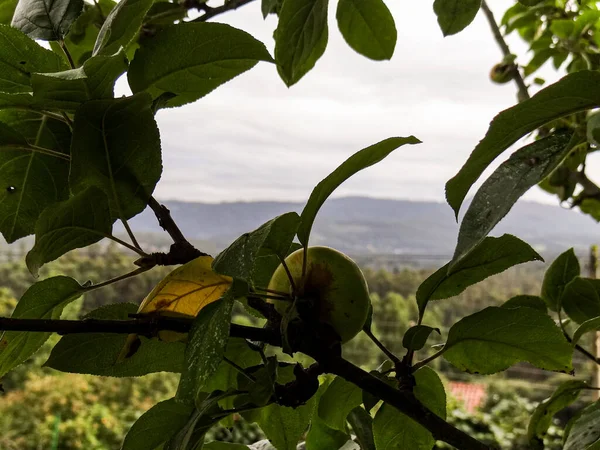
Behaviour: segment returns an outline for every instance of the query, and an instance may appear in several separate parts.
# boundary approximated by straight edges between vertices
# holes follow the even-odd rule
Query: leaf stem
[[[412,370],[413,372],[426,365],[440,356],[447,350],[447,346],[446,345],[439,350],[439,351],[428,357],[422,360],[417,362],[412,366]]]
[[[147,257],[148,255],[142,250],[120,239],[113,235],[109,234],[103,234],[103,236],[114,241],[115,242],[125,247],[143,257]]]
[[[242,367],[238,365],[234,362],[225,356],[223,356],[223,360],[232,367],[239,373],[249,380],[250,381],[254,383],[256,383],[256,378],[251,375],[245,371]]]
[[[140,251],[141,251],[143,255],[146,255],[145,251],[144,253],[134,234],[128,223],[127,219],[123,218],[121,218],[121,222],[123,223],[124,227],[126,230],[128,235],[132,242],[134,247]]]
[[[62,39],[58,41],[60,46],[68,61],[70,68],[75,70],[76,66],[68,49],[64,41]]]
[[[598,365],[600,365],[600,359],[587,350],[583,347],[577,344],[573,347],[577,350],[583,355]],[[565,328],[563,322],[561,312],[561,308],[559,304],[558,313],[558,317],[559,325],[564,336],[569,343],[572,343],[572,339]]]
[[[253,0],[230,0],[225,2],[222,6],[216,7],[211,7],[202,2],[196,6],[205,12],[202,15],[191,21],[192,22],[204,22],[218,15],[228,11],[233,10],[252,2]]]
[[[289,297],[290,295],[287,293],[280,291],[269,289],[259,287],[255,287],[255,289],[266,292],[274,294],[285,297]]]
[[[19,150],[30,151],[46,155],[51,156],[65,160],[70,161],[70,156],[66,154],[53,150],[42,147],[32,144],[28,144],[26,145],[13,145],[1,146],[0,150],[4,149],[9,150]]]
[[[400,359],[389,350],[385,346],[372,332],[373,331],[366,329],[362,329],[365,333],[375,344],[390,360],[396,364],[400,364],[401,363]]]
[[[290,282],[290,285],[292,288],[293,295],[296,296],[299,294],[292,275],[290,270],[284,259],[279,255],[277,255],[280,261],[280,262],[284,269]],[[303,270],[303,279],[304,277],[304,268]]]
[[[91,286],[85,289],[87,292],[102,288],[120,281],[134,277],[151,269],[151,267],[140,267],[130,272],[111,279],[105,281]]]

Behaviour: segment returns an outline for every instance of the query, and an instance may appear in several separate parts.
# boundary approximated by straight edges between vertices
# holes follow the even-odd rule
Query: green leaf
[[[86,60],[92,56],[92,51],[98,35],[106,17],[117,4],[112,0],[99,0],[92,4],[88,3],[84,3],[84,11],[74,22],[64,40],[72,59],[77,67],[81,66]],[[55,52],[60,54],[63,51],[54,43],[50,44]]]
[[[448,263],[428,277],[419,287],[416,294],[417,301],[421,315],[430,300],[438,300],[458,295],[468,287],[482,281],[490,276],[500,273],[515,265],[530,261],[543,260],[541,256],[526,243],[511,235],[506,234],[500,237],[486,237],[483,242],[454,266]]]
[[[70,142],[70,131],[64,123],[49,119],[33,113],[9,111],[1,111],[0,116],[0,146],[4,147],[0,152],[0,231],[8,243],[33,233],[35,224],[43,210],[56,202],[67,199],[69,194],[68,181],[69,165],[68,146]],[[35,149],[30,145],[35,145]]]
[[[134,354],[117,363],[120,354],[129,336],[111,333],[88,333],[63,336],[53,349],[48,359],[44,365],[63,372],[89,374],[99,376],[124,377],[135,377],[157,372],[181,372],[183,368],[183,359],[185,344],[181,342],[166,342],[139,336],[140,346]],[[93,311],[86,315],[84,319],[123,320],[130,319],[129,315],[137,312],[138,305],[130,303],[120,303],[104,306]]]
[[[51,51],[45,49],[21,32],[9,26],[0,25],[0,91],[6,93],[31,92],[30,82],[31,74],[35,72],[47,73],[60,71],[67,68],[62,59]]]
[[[18,319],[59,319],[63,309],[66,305],[83,295],[84,289],[78,282],[71,278],[62,276],[57,276],[33,284],[23,295],[19,301],[11,317]],[[0,377],[27,360],[43,345],[51,333],[6,331],[0,338]]]
[[[434,446],[435,440],[430,432],[419,424],[389,404],[384,403],[375,416],[373,423],[373,432],[375,445],[377,449],[429,450]],[[438,375],[431,368],[423,367],[414,373],[416,385],[414,389],[415,396],[428,408],[444,420],[446,416],[446,397],[444,387]]]
[[[155,99],[165,92],[176,95],[165,103],[167,107],[178,106],[195,101],[230,80],[255,66],[258,61],[273,61],[263,44],[244,31],[220,23],[183,23],[161,29],[154,36],[143,41],[132,62],[128,74],[129,83],[133,92],[147,91]]]
[[[49,74],[33,74],[31,80],[34,101],[43,108],[52,109],[59,109],[69,111],[74,111],[83,103],[89,100],[113,98],[113,89],[116,79],[127,70],[127,60],[123,52],[110,56],[98,56],[88,59],[81,68]]]
[[[37,278],[39,268],[44,264],[54,260],[72,250],[90,245],[111,234],[112,228],[112,221],[109,214],[107,198],[103,191],[95,187],[91,187],[66,201],[55,204],[44,210],[36,224],[35,230],[36,238],[34,247],[28,252],[26,259],[27,267],[33,275]]]
[[[298,442],[306,430],[312,417],[315,405],[314,395],[306,404],[295,408],[285,407],[274,403],[261,409],[257,419],[257,423],[277,450],[295,450]]]
[[[144,413],[133,425],[127,434],[120,450],[143,450],[156,449],[163,443],[172,437],[187,424],[191,416],[194,411],[194,407],[177,401],[175,398],[171,398],[155,405],[149,410]]]
[[[501,305],[501,307],[506,308],[515,308],[526,307],[535,309],[547,314],[547,308],[546,304],[543,299],[537,296],[529,295],[517,295],[508,300]]]
[[[278,14],[283,0],[261,0],[261,10],[264,20],[270,14]]]
[[[118,52],[122,48],[126,48],[138,33],[147,12],[153,4],[153,0],[121,0],[117,4],[106,18],[103,25],[98,34],[93,50],[92,55],[112,55]]]
[[[338,376],[331,383],[320,399],[318,406],[318,416],[330,428],[344,432],[346,431],[346,418],[351,411],[362,403],[362,390],[355,385]]]
[[[575,416],[567,426],[570,430],[564,446],[564,450],[597,450],[600,445],[600,402],[598,400],[584,408],[578,416]]]
[[[578,260],[572,248],[557,257],[552,263],[546,271],[544,277],[541,292],[541,296],[551,310],[558,311],[561,297],[567,284],[580,275],[580,265]]]
[[[210,377],[216,373],[222,360],[229,337],[229,329],[234,298],[231,288],[221,299],[202,308],[195,320],[190,332],[185,353],[185,368],[182,374],[178,390],[177,397],[186,400],[199,398],[203,388]]]
[[[570,380],[561,384],[552,395],[552,396],[539,403],[533,413],[529,422],[527,433],[528,438],[531,448],[544,448],[543,440],[552,422],[553,416],[558,412],[574,402],[579,396],[581,390],[590,388],[585,382],[580,380]]]
[[[590,319],[582,323],[576,330],[573,335],[572,340],[572,345],[575,346],[579,341],[584,334],[591,332],[600,330],[600,317],[595,317],[597,318]]]
[[[350,438],[349,434],[334,429],[330,427],[320,418],[318,414],[314,414],[311,421],[309,430],[306,437],[305,444],[307,450],[328,450],[341,448]],[[320,386],[314,398],[315,404],[319,404],[323,394],[330,385],[330,378],[327,378]]]
[[[434,11],[437,16],[439,25],[442,31],[444,36],[452,35],[461,31],[469,25],[474,20],[481,6],[481,0],[435,0],[433,7]]]
[[[288,86],[295,84],[312,68],[325,51],[328,37],[327,18],[328,0],[285,0],[279,14],[279,21],[275,36],[275,58],[281,78]]]
[[[250,282],[252,278],[258,258],[273,254],[284,260],[287,255],[301,220],[296,212],[290,212],[277,217],[267,222],[252,232],[243,234],[226,249],[217,256],[213,262],[213,269],[218,273]]]
[[[546,0],[518,0],[521,4],[528,7],[532,7],[536,5],[545,1]]]
[[[475,248],[510,210],[515,203],[525,192],[548,176],[559,165],[572,149],[569,145],[571,134],[559,132],[522,148],[513,153],[508,160],[501,164],[483,184],[475,195],[461,223],[458,240],[450,269],[462,258]]]
[[[62,40],[67,33],[74,20],[81,14],[83,7],[83,0],[19,0],[12,19],[12,26],[26,34],[32,38],[49,41],[57,41]]]
[[[18,0],[0,0],[0,24],[10,25],[15,10],[18,2]]]
[[[213,441],[203,446],[203,450],[248,450],[249,447],[245,445],[227,442]]]
[[[498,307],[488,307],[481,311],[460,320],[450,328],[444,351],[444,358],[461,370],[471,373],[492,374],[506,369],[517,362],[526,361],[541,369],[568,373],[572,371],[572,349],[560,330],[548,315],[531,308],[519,308],[513,309]]]
[[[337,7],[336,17],[340,31],[349,46],[362,55],[375,60],[390,60],[393,54],[397,38],[397,32],[393,17],[385,4],[382,0],[340,0]]]
[[[404,138],[402,137],[392,137],[359,151],[350,157],[329,175],[318,184],[313,190],[308,201],[301,214],[301,224],[297,233],[300,242],[307,247],[312,226],[320,208],[328,197],[346,180],[358,172],[381,161],[393,151],[406,144],[417,144],[421,142],[413,136]]]
[[[472,185],[493,160],[522,137],[548,122],[566,115],[600,106],[600,88],[594,89],[600,85],[600,73],[593,71],[580,71],[563,77],[560,81],[541,90],[530,99],[520,103],[498,114],[491,123],[490,127],[485,137],[481,140],[457,175],[446,183],[446,199],[457,215],[464,198]]]
[[[562,308],[571,319],[580,324],[600,316],[600,280],[576,277],[570,282],[566,286],[560,299],[560,303]]]
[[[236,365],[244,369],[259,364],[261,360],[259,353],[251,349],[248,344],[244,339],[236,338],[230,338],[224,354],[229,360],[235,362]],[[238,376],[240,375],[237,369],[230,364],[223,360],[220,363],[216,371],[206,382],[203,388],[205,392],[223,391],[238,388]],[[234,407],[234,397],[229,397],[220,402],[223,408],[230,409]]]
[[[435,331],[439,334],[441,334],[439,328],[434,328],[429,326],[423,325],[415,325],[408,329],[404,334],[402,343],[403,347],[409,350],[416,351],[421,350],[425,345],[431,333]]]
[[[151,98],[146,94],[138,94],[131,97],[107,100],[95,100],[84,103],[75,113],[71,151],[71,170],[69,179],[72,191],[78,193],[90,186],[100,187],[108,196],[112,218],[127,219],[141,212],[146,205],[162,172],[160,139],[158,130],[151,108]]]
[[[373,420],[370,414],[366,412],[364,408],[358,407],[352,410],[347,417],[347,419],[351,426],[353,431],[356,436],[356,440],[359,444],[361,450],[376,450],[373,434]]]

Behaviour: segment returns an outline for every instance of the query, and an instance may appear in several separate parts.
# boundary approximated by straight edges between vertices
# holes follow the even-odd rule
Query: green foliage
[[[205,20],[241,4],[233,0],[217,7],[201,2],[112,1],[44,0],[9,0],[0,6],[0,119],[0,231],[9,243],[35,232],[35,242],[26,259],[28,269],[43,280],[33,284],[22,263],[0,267],[0,278],[11,291],[0,293],[0,308],[22,324],[66,326],[64,322],[26,322],[22,319],[59,319],[65,306],[84,294],[85,321],[68,325],[105,324],[106,332],[68,335],[57,341],[46,332],[7,331],[0,340],[0,374],[4,375],[40,350],[33,363],[49,357],[42,374],[55,370],[115,377],[133,377],[155,372],[183,372],[176,391],[172,373],[135,381],[60,375],[51,390],[47,377],[20,369],[6,377],[11,390],[0,406],[0,435],[22,448],[53,448],[57,432],[64,448],[118,448],[127,427],[156,401],[164,400],[139,418],[125,439],[124,448],[194,449],[214,438],[217,423],[234,426],[240,414],[258,426],[278,450],[293,450],[303,437],[309,450],[333,450],[354,438],[364,449],[391,448],[431,449],[437,437],[459,447],[482,448],[457,428],[436,426],[447,416],[446,393],[437,372],[425,365],[443,355],[457,370],[490,375],[524,361],[550,371],[571,372],[573,350],[586,354],[586,333],[599,329],[600,293],[598,280],[582,278],[574,251],[565,252],[548,268],[542,286],[495,288],[491,277],[524,262],[542,260],[530,246],[510,235],[490,239],[487,235],[527,190],[536,184],[594,217],[600,218],[599,188],[585,175],[587,155],[598,148],[597,116],[585,112],[599,107],[600,14],[594,1],[521,0],[508,10],[500,24],[506,34],[516,30],[529,45],[533,58],[524,66],[504,46],[503,81],[517,80],[520,103],[498,115],[459,173],[447,185],[447,199],[456,214],[473,184],[496,158],[526,134],[534,132],[535,141],[515,152],[481,185],[463,219],[453,260],[426,278],[428,274],[367,272],[373,293],[368,331],[343,347],[314,310],[319,293],[308,283],[292,295],[298,317],[282,317],[268,300],[277,300],[282,293],[266,288],[276,266],[301,245],[307,249],[313,223],[323,203],[348,178],[383,159],[400,146],[420,143],[415,137],[385,139],[354,154],[315,187],[301,214],[287,213],[240,237],[213,261],[213,270],[234,278],[231,289],[192,318],[179,317],[177,323],[192,326],[179,342],[162,342],[164,329],[146,331],[139,336],[115,333],[113,327],[137,314],[136,324],[155,326],[161,307],[151,314],[123,301],[140,301],[167,271],[141,275],[158,265],[190,262],[199,255],[151,196],[162,174],[162,150],[155,115],[159,109],[193,103],[262,61],[274,62],[265,45],[242,30]],[[328,44],[328,0],[263,0],[261,13],[278,15],[274,61],[285,84],[292,86],[314,67]],[[336,17],[341,34],[354,51],[374,60],[391,59],[397,42],[396,24],[384,0],[339,0]],[[529,403],[519,410],[532,414],[528,435],[521,424],[518,438],[538,447],[552,435],[551,416],[570,405],[587,385],[576,379],[562,385],[534,411]],[[175,242],[166,254],[147,252],[126,222],[150,205]],[[444,35],[455,34],[468,26],[484,3],[479,0],[435,0],[433,7]],[[569,423],[565,445],[566,449],[597,448],[597,404],[591,404]],[[508,447],[498,434],[511,410],[496,404],[494,427],[480,416],[468,431],[488,443]],[[549,59],[557,69],[566,63],[567,76],[529,98],[526,81]],[[98,251],[106,267],[71,250],[92,246],[105,237],[139,255],[137,262],[111,250]],[[133,95],[114,98],[114,82],[126,72]],[[441,339],[432,330],[448,337],[440,350],[415,363],[413,357]],[[292,354],[287,330],[296,328],[304,355]],[[239,315],[240,305],[253,306],[266,318],[260,321]],[[220,435],[206,449],[240,448]],[[383,364],[369,376],[344,358],[370,365]],[[122,221],[128,237],[112,236],[113,222]],[[570,338],[571,326],[560,320],[563,312],[580,326]],[[170,280],[206,287],[203,280],[181,280],[171,273]],[[175,299],[169,314],[185,316]],[[31,38],[53,41],[47,51]],[[231,325],[233,315],[253,328]],[[131,400],[127,408],[115,408],[125,397]],[[504,44],[495,24],[491,24],[497,40]],[[303,263],[301,278],[311,280]],[[460,420],[451,414],[449,421],[459,427]],[[19,405],[35,404],[35,412]],[[114,284],[128,278],[126,287]],[[411,400],[400,405],[401,395]]]

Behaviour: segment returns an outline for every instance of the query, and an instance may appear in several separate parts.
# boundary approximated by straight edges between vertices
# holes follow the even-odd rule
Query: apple
[[[365,324],[370,306],[370,299],[367,284],[363,274],[355,262],[343,253],[329,247],[317,246],[307,248],[306,276],[302,278],[304,253],[304,248],[291,253],[284,261],[294,282],[293,287],[284,265],[280,264],[273,274],[268,287],[269,290],[288,294],[293,301],[272,300],[276,308],[282,315],[298,316],[330,325],[340,338],[341,343],[347,342],[360,332]],[[296,311],[289,311],[294,307]]]

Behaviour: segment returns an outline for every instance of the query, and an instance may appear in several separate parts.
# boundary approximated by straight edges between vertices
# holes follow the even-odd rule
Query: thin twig
[[[513,54],[512,53],[506,42],[491,10],[485,0],[483,0],[481,6],[488,22],[494,37],[501,50],[505,58]],[[518,88],[518,97],[520,101],[523,101],[530,98],[527,85],[526,85],[522,76],[518,68],[513,71],[513,78]]]
[[[166,206],[159,203],[152,195],[149,200],[148,205],[153,211],[160,225],[171,237],[175,243],[188,243],[188,241],[183,234],[171,216],[170,211]]]
[[[96,290],[115,283],[121,281],[134,277],[151,269],[151,267],[142,267],[134,270],[130,272],[116,277],[94,285],[92,285],[85,290],[89,291]]]
[[[202,15],[191,21],[192,22],[204,22],[218,15],[228,11],[233,10],[250,3],[255,0],[230,0],[225,2],[222,6],[216,7],[210,7],[204,3],[197,6],[205,12]]]

